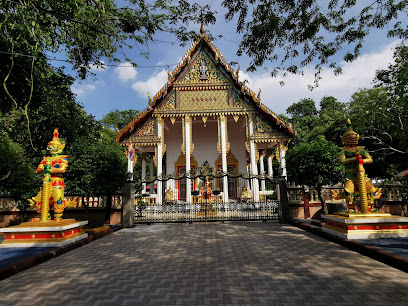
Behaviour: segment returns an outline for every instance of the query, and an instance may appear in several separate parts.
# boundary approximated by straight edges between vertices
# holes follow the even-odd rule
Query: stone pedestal
[[[327,224],[323,227],[323,231],[345,239],[366,239],[389,238],[408,237],[408,217],[393,216],[387,213],[358,214],[338,213],[340,214],[328,215],[321,215]]]
[[[135,195],[135,189],[134,182],[132,181],[127,181],[123,189],[123,193],[122,214],[122,224],[123,228],[132,228],[134,225],[134,217]]]
[[[77,221],[74,219],[65,219],[58,222],[54,221],[40,222],[25,222],[16,226],[12,226],[0,229],[0,233],[5,234],[5,240],[0,244],[0,248],[31,247],[59,247],[88,237],[88,234],[84,232],[84,227],[89,221]]]

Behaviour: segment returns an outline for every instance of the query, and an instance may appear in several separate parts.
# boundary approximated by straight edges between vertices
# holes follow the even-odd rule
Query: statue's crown
[[[53,134],[53,136],[52,140],[48,143],[48,151],[49,149],[51,154],[61,153],[64,148],[65,148],[65,144],[62,144],[59,139],[59,135],[58,130],[59,129],[55,128]]]
[[[344,135],[343,136],[343,137],[347,135],[353,134],[357,134],[352,128],[352,124],[350,119],[347,119],[346,126],[346,131]]]
[[[54,144],[61,145],[61,143],[59,139],[59,135],[58,130],[59,129],[55,128],[53,133],[53,137],[49,144]]]

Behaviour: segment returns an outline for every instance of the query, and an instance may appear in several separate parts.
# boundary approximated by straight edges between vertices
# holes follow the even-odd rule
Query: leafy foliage
[[[338,149],[336,145],[326,140],[323,136],[319,136],[310,143],[303,143],[298,146],[288,150],[286,157],[288,174],[288,180],[302,185],[315,186],[333,184],[343,181],[343,167],[337,159],[337,155]]]
[[[397,47],[394,56],[396,64],[391,65],[385,70],[378,71],[376,77],[376,88],[370,89],[364,89],[354,94],[350,103],[349,108],[351,118],[356,131],[360,134],[363,142],[378,161],[381,161],[382,175],[385,175],[386,168],[391,171],[390,175],[394,175],[399,172],[408,168],[407,155],[408,157],[408,115],[406,108],[408,101],[406,91],[408,87],[408,47]]]
[[[408,39],[408,29],[398,16],[406,17],[407,1],[379,0],[366,2],[343,0],[318,1],[314,0],[225,0],[221,3],[228,9],[226,20],[232,20],[237,16],[237,31],[243,34],[243,38],[239,46],[238,55],[245,53],[252,58],[248,71],[254,71],[268,60],[277,66],[271,71],[271,76],[276,76],[280,70],[290,73],[302,73],[302,68],[314,63],[316,68],[315,87],[318,83],[323,66],[327,65],[334,70],[335,74],[341,73],[341,69],[333,59],[338,54],[342,56],[345,61],[350,62],[358,58],[366,36],[374,29],[388,28],[387,36]],[[358,12],[353,15],[352,10]]]
[[[115,0],[100,1],[96,0],[79,0],[55,1],[45,0],[40,3],[36,2],[16,1],[3,1],[1,5],[2,13],[0,17],[1,32],[2,40],[7,42],[11,53],[21,50],[30,55],[36,56],[47,53],[64,53],[80,78],[85,78],[93,65],[103,66],[102,57],[111,62],[117,62],[119,54],[125,55],[125,49],[146,45],[147,41],[152,40],[152,36],[156,31],[165,27],[165,20],[176,10],[164,1],[159,0],[147,3],[142,0],[132,0],[126,1],[127,6],[118,7]]]
[[[309,143],[302,143],[288,151],[286,157],[287,162],[288,180],[300,185],[314,186],[318,193],[319,198],[322,204],[323,211],[326,212],[325,201],[321,193],[322,187],[324,185],[336,184],[343,181],[344,177],[344,168],[337,159],[337,155],[338,149],[336,145],[328,141],[322,136],[318,136],[316,139]]]
[[[296,124],[296,136],[291,143],[291,147],[292,147],[304,142],[310,142],[318,136],[323,135],[333,142],[338,142],[339,135],[343,135],[345,118],[346,104],[338,101],[336,98],[329,96],[324,96],[320,102],[320,110],[317,110],[315,101],[311,99],[303,99],[287,108],[287,112],[291,117],[289,121]]]
[[[0,191],[7,193],[16,200],[21,200],[35,195],[36,189],[34,188],[35,184],[39,184],[39,181],[35,174],[35,172],[28,161],[24,156],[24,152],[22,147],[3,136],[0,136]]]
[[[100,122],[107,127],[108,127],[113,130],[116,126],[119,130],[126,125],[131,121],[139,114],[139,110],[130,109],[121,111],[117,109],[114,109],[104,116]]]

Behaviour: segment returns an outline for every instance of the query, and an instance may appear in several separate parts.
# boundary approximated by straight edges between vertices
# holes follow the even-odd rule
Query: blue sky
[[[261,101],[276,113],[284,113],[287,107],[303,98],[312,98],[318,103],[323,96],[333,96],[343,102],[348,102],[352,94],[360,88],[371,88],[376,69],[385,69],[392,61],[393,50],[398,42],[394,39],[387,39],[385,31],[375,30],[365,39],[365,44],[360,58],[352,63],[343,63],[340,57],[338,61],[343,69],[343,74],[335,77],[330,69],[326,69],[322,74],[323,78],[318,88],[310,91],[307,85],[313,84],[314,72],[313,67],[307,67],[304,71],[304,76],[294,75],[285,78],[285,86],[281,87],[279,81],[282,77],[272,78],[264,68],[260,68],[257,72],[249,73],[245,71],[250,61],[246,56],[238,57],[236,53],[240,36],[235,30],[236,26],[234,22],[226,23],[223,17],[224,13],[221,8],[217,7],[218,12],[217,24],[206,27],[215,36],[220,35],[224,37],[215,41],[217,47],[229,62],[236,61],[241,65],[240,80],[247,79],[252,90],[257,93],[261,89]],[[167,80],[166,67],[141,68],[148,66],[169,66],[170,73],[175,66],[188,49],[189,44],[184,47],[174,44],[159,42],[149,44],[150,55],[148,60],[139,55],[139,50],[132,50],[128,56],[141,67],[132,68],[128,63],[122,63],[125,67],[108,67],[103,70],[94,70],[97,78],[90,78],[81,82],[77,81],[72,88],[73,92],[77,94],[77,101],[83,104],[87,112],[100,119],[111,110],[116,109],[123,110],[131,108],[141,110],[148,105],[147,91],[153,97]],[[159,34],[154,37],[160,41],[175,42],[174,38],[168,35]],[[199,25],[191,25],[190,28],[199,31]]]

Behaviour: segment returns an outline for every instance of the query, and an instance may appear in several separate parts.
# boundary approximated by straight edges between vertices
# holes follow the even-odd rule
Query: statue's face
[[[345,145],[357,145],[359,140],[359,134],[355,133],[353,133],[351,134],[346,135],[343,137],[343,141]]]
[[[59,144],[51,142],[50,142],[47,147],[47,149],[50,153],[51,154],[58,154],[62,152],[65,146],[64,144]]]

